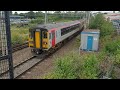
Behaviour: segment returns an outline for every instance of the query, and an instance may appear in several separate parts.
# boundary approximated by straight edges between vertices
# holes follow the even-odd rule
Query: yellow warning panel
[[[35,32],[35,40],[36,48],[40,48],[40,32]]]

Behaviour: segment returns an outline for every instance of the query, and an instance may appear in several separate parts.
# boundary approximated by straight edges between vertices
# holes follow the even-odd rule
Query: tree
[[[20,13],[19,15],[21,16],[25,16],[25,13]]]
[[[17,11],[16,13],[15,11],[14,15],[18,15]]]
[[[31,19],[35,18],[35,13],[32,11],[31,11],[27,13],[27,17]]]
[[[54,14],[61,14],[61,11],[55,11]]]
[[[35,13],[35,17],[37,18],[42,17],[45,15],[40,11],[39,11]]]
[[[101,25],[104,23],[105,19],[103,16],[103,14],[97,14],[94,19],[94,17],[91,18],[89,28],[94,29],[100,29]]]
[[[89,26],[90,29],[99,29],[100,31],[100,35],[103,36],[109,35],[113,32],[114,28],[111,22],[105,20],[104,16],[102,15],[104,14],[99,13],[101,14],[98,14],[94,17],[91,18]]]

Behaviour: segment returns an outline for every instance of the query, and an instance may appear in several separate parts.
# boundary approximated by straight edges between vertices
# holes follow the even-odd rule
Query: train
[[[83,30],[85,22],[84,20],[74,20],[76,21],[65,22],[57,23],[42,25],[38,25],[29,29],[29,47],[31,48],[31,52],[38,55],[39,54],[43,52],[47,52],[61,45],[61,43],[65,40],[69,38],[76,33],[81,32],[79,31]]]

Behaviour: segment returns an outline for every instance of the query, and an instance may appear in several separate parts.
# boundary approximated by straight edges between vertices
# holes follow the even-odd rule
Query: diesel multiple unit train
[[[75,20],[77,21],[66,22],[62,23],[58,23],[43,25],[38,25],[34,27],[29,29],[29,47],[32,49],[30,50],[36,54],[40,54],[42,52],[51,51],[49,50],[53,49],[61,43],[66,39],[70,37],[74,34],[82,30],[83,27],[84,29],[84,20],[78,21],[80,20]]]

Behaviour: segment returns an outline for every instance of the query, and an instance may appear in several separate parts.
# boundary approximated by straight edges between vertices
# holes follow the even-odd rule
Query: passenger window
[[[57,37],[57,30],[56,32],[56,39]]]
[[[47,32],[45,31],[43,31],[43,38],[47,38]]]
[[[51,33],[49,33],[49,39],[51,39]]]
[[[52,39],[56,38],[55,37],[55,33],[52,33]]]
[[[30,32],[29,35],[29,36],[32,40],[33,36],[33,32]]]

